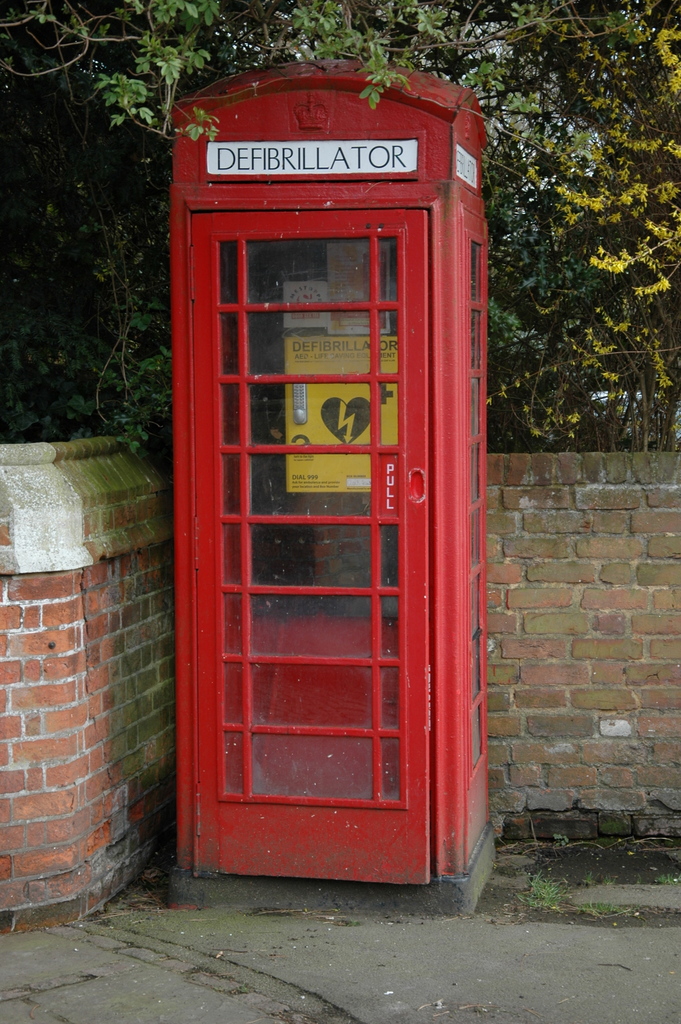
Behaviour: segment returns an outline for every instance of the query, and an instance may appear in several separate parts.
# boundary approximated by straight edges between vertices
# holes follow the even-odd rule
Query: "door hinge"
[[[194,516],[194,535],[193,539],[194,557],[194,568],[199,569],[199,520],[198,516]]]
[[[432,727],[432,685],[431,666],[427,664],[426,669],[427,692],[428,710],[428,731],[431,731]]]
[[[197,786],[195,802],[195,827],[197,836],[201,836],[201,797],[200,790]]]
[[[190,300],[195,301],[195,252],[194,247],[192,244],[189,248],[189,252],[190,292]]]

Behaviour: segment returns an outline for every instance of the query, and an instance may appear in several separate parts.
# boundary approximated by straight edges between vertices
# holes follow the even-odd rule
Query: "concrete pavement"
[[[678,1024],[681,1019],[681,930],[657,925],[654,916],[637,928],[609,919],[597,925],[534,921],[504,923],[484,916],[437,918],[350,915],[334,911],[237,913],[220,907],[201,910],[114,912],[66,927],[0,936],[0,1024],[218,1024],[388,1024],[428,1024],[432,1021],[472,1024],[482,1017],[497,1024],[629,1024],[633,1021]],[[647,886],[652,894],[638,894],[650,903],[662,887]],[[677,898],[678,889],[660,893],[660,899]]]

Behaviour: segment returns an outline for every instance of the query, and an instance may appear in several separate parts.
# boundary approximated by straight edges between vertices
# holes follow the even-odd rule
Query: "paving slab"
[[[120,963],[110,951],[99,948],[88,942],[85,935],[81,936],[74,928],[71,935],[42,931],[0,935],[0,994],[8,990],[20,989],[68,977],[82,977],[91,974],[93,970]]]
[[[678,1024],[681,1014],[681,946],[676,929],[613,927],[612,922],[596,927],[558,923],[494,924],[479,918],[339,919],[335,914],[240,914],[208,909],[129,919],[127,924],[138,945],[158,941],[177,944],[275,978],[321,997],[363,1024],[417,1024],[441,1018],[449,1022],[473,1022],[481,1012],[497,1023],[542,1020],[557,1024],[629,1024],[633,1021]]]
[[[653,908],[661,910],[681,910],[681,885],[644,884],[634,885],[605,884],[590,886],[583,889],[574,891],[571,898],[573,903],[580,905],[591,903],[602,903],[625,907],[638,907]]]

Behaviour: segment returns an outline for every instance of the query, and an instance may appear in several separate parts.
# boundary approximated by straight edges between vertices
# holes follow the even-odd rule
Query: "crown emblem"
[[[326,107],[320,102],[313,102],[309,96],[307,102],[299,104],[294,108],[295,115],[298,125],[300,131],[327,131],[329,124],[329,113]]]

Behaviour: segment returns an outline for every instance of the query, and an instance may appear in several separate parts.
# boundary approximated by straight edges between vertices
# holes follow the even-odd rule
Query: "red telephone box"
[[[176,475],[179,864],[188,873],[335,879],[423,886],[432,880],[477,889],[492,856],[486,794],[484,675],[484,373],[486,229],[480,192],[481,114],[473,93],[427,75],[408,74],[408,85],[387,90],[375,111],[359,96],[367,81],[351,62],[318,62],[235,76],[180,102],[176,116],[180,130],[200,107],[215,119],[215,139],[179,137],[175,149],[172,220]]]

